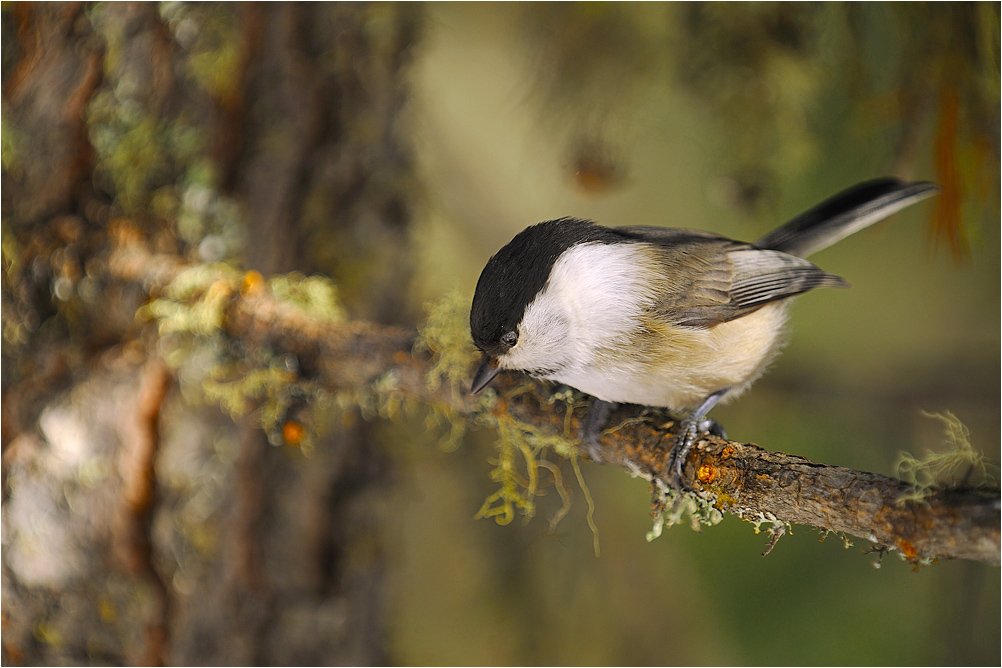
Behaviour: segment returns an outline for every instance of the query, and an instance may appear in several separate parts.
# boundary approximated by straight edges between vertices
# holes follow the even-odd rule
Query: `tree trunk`
[[[367,498],[387,484],[388,462],[361,421],[335,429],[309,452],[287,446],[246,417],[236,420],[185,400],[185,381],[161,361],[162,345],[133,316],[146,298],[141,288],[94,276],[87,263],[102,246],[136,233],[153,240],[157,249],[204,261],[235,257],[260,273],[323,271],[337,279],[349,310],[372,320],[410,322],[401,310],[409,269],[405,258],[411,164],[394,128],[405,96],[400,76],[416,33],[416,14],[407,6],[343,4],[13,4],[3,10],[4,213],[3,352],[3,662],[13,664],[384,664],[382,551]]]

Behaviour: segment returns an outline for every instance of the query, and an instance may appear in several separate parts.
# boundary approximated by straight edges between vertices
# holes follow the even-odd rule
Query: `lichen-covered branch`
[[[715,507],[754,522],[770,524],[774,535],[790,522],[871,540],[879,548],[899,551],[906,559],[961,558],[999,564],[999,490],[936,489],[921,499],[912,498],[910,484],[880,475],[815,463],[799,456],[770,452],[756,446],[707,437],[693,449],[684,467],[684,485]],[[222,278],[208,287],[226,296],[219,308],[219,327],[229,336],[254,346],[268,346],[296,356],[303,373],[315,376],[329,391],[357,391],[380,384],[394,395],[450,408],[459,416],[473,416],[485,412],[512,417],[536,433],[567,437],[571,442],[587,409],[587,402],[552,401],[552,388],[521,377],[501,377],[495,382],[496,401],[477,400],[450,383],[429,383],[432,356],[414,350],[415,334],[407,330],[361,322],[324,322],[273,296],[258,275],[246,274],[238,291]],[[672,442],[674,424],[667,416],[646,415],[640,407],[623,406],[614,413],[602,441],[608,461],[646,479],[663,491],[668,488],[667,454]],[[141,283],[148,289],[158,293],[189,267],[177,258],[150,255],[140,245],[127,245],[112,253],[107,266],[110,277]]]

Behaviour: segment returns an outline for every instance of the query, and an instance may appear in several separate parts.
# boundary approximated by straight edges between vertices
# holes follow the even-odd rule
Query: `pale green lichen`
[[[298,271],[287,274],[276,275],[269,280],[269,286],[275,297],[294,306],[305,314],[327,323],[344,323],[347,319],[347,314],[341,302],[336,284],[327,277],[319,275],[305,276]]]
[[[225,310],[233,295],[237,291],[242,273],[225,263],[211,263],[195,266],[182,272],[164,289],[162,298],[153,300],[140,311],[139,316],[157,321],[160,335],[179,334],[191,334],[197,336],[212,336],[221,331]]]
[[[425,305],[428,315],[426,321],[419,329],[414,351],[432,353],[433,363],[428,376],[429,387],[436,388],[443,382],[448,382],[454,386],[469,382],[471,370],[480,356],[471,339],[469,327],[469,316],[472,297],[467,291],[457,289],[445,295],[436,301]]]
[[[755,534],[759,534],[764,530],[771,533],[777,530],[789,531],[792,535],[792,527],[790,523],[779,519],[771,513],[758,511],[753,515],[749,517],[742,516],[741,519],[753,525]]]
[[[829,535],[835,535],[843,544],[843,548],[847,550],[851,548],[854,544],[849,536],[843,532],[834,531],[822,528],[820,530],[819,542],[824,542]],[[878,548],[873,549],[881,549],[878,545]]]
[[[494,465],[489,478],[499,484],[499,489],[485,500],[475,517],[494,519],[498,524],[507,525],[519,514],[526,523],[536,515],[536,498],[544,487],[553,486],[561,500],[561,508],[550,518],[551,530],[570,510],[571,492],[558,464],[545,456],[549,452],[569,461],[588,506],[587,521],[593,533],[595,553],[599,553],[598,531],[594,521],[594,503],[579,466],[576,439],[570,436],[569,419],[573,408],[577,407],[575,393],[569,391],[553,394],[549,403],[563,402],[567,404],[568,423],[561,435],[549,434],[518,420],[508,412],[494,410],[497,397],[490,388],[478,397],[478,405],[470,417],[459,415],[451,406],[429,403],[430,412],[426,424],[439,428],[448,424],[449,430],[443,441],[446,448],[454,448],[470,426],[481,426],[497,433],[497,456],[490,461]],[[473,345],[469,330],[470,293],[455,289],[427,306],[428,316],[415,344],[415,352],[429,352],[433,360],[427,378],[430,387],[436,388],[445,383],[455,392],[465,392],[480,355]],[[510,399],[535,386],[527,385],[508,392],[504,399]]]
[[[593,548],[597,557],[600,553],[598,530],[594,520],[595,505],[580,468],[575,441],[565,434],[559,435],[545,433],[503,412],[485,414],[479,422],[496,430],[498,435],[497,448],[498,456],[490,462],[496,467],[489,473],[491,480],[500,484],[499,489],[485,500],[475,518],[493,518],[499,525],[508,525],[519,513],[526,523],[534,517],[536,510],[535,499],[544,485],[543,472],[549,473],[551,480],[544,483],[554,487],[561,499],[561,507],[550,520],[551,531],[570,510],[571,493],[557,464],[546,458],[546,452],[551,451],[569,461],[588,507],[586,520],[593,535]]]
[[[647,541],[652,541],[660,536],[665,528],[669,528],[685,520],[692,530],[700,532],[702,526],[714,526],[722,520],[722,513],[711,500],[703,498],[695,494],[681,493],[656,480],[652,490],[652,505],[653,527],[646,535]]]
[[[911,490],[897,499],[899,505],[909,501],[924,502],[938,489],[988,482],[992,481],[984,455],[972,445],[968,428],[951,412],[931,413],[923,411],[922,415],[942,421],[945,428],[947,450],[939,453],[929,451],[924,458],[919,459],[908,453],[900,453],[896,467],[900,478],[911,486]]]

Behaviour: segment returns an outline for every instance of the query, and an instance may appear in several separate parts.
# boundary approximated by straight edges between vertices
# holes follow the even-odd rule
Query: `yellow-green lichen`
[[[567,404],[566,413],[568,420],[563,433],[558,435],[546,433],[518,420],[504,410],[495,410],[496,394],[489,388],[479,396],[477,406],[471,417],[461,415],[448,405],[431,403],[427,424],[438,427],[449,425],[449,431],[444,440],[447,448],[455,447],[471,424],[497,432],[497,456],[490,461],[494,466],[489,478],[499,484],[499,489],[485,500],[477,514],[476,518],[493,518],[498,524],[507,525],[519,514],[527,523],[536,513],[536,498],[544,487],[553,486],[561,500],[561,508],[550,518],[551,530],[569,512],[572,494],[558,463],[546,458],[548,450],[569,461],[588,506],[587,521],[593,533],[595,552],[599,552],[598,534],[594,519],[594,504],[579,466],[576,440],[570,436],[569,419],[576,405],[573,392],[556,393],[550,400],[551,404],[561,401]],[[480,355],[473,345],[469,331],[469,313],[471,296],[467,291],[455,290],[426,306],[429,315],[420,329],[414,352],[431,352],[432,362],[427,378],[430,387],[436,388],[445,383],[455,392],[464,392]],[[510,391],[503,399],[510,399],[535,386],[529,385]]]
[[[434,389],[447,382],[454,395],[464,391],[479,356],[472,342],[469,331],[469,310],[472,297],[467,291],[457,289],[426,305],[427,319],[418,329],[418,335],[414,347],[416,353],[431,353],[432,364],[426,378],[428,385]],[[426,423],[429,429],[447,428],[448,432],[442,441],[442,447],[448,451],[455,450],[468,430],[468,419],[447,403],[431,401],[428,405],[429,411]],[[494,399],[493,393],[487,392],[478,397],[480,414],[487,414]]]
[[[246,56],[247,43],[234,13],[228,7],[175,2],[168,2],[161,5],[161,15],[170,27],[177,39],[186,44],[189,54],[186,70],[193,81],[224,104],[228,104],[238,94],[242,81],[241,72]]]
[[[95,175],[100,186],[115,196],[116,201],[127,214],[144,215],[162,210],[162,201],[150,209],[153,193],[192,180],[192,175],[204,170],[209,161],[205,154],[208,138],[200,120],[183,110],[173,114],[164,112],[161,101],[151,91],[146,69],[137,66],[137,54],[131,52],[134,35],[126,33],[134,27],[101,3],[96,3],[87,9],[93,28],[104,40],[106,47],[103,61],[106,83],[89,101],[86,113],[87,132],[96,157]]]
[[[295,274],[273,277],[265,288],[260,276],[242,273],[225,263],[201,265],[181,273],[143,311],[144,317],[155,320],[165,341],[165,356],[179,372],[183,388],[195,386],[201,399],[217,405],[234,417],[251,414],[273,443],[283,443],[283,434],[296,433],[296,444],[309,456],[317,434],[324,432],[338,415],[344,420],[357,413],[364,418],[393,420],[418,414],[423,405],[402,391],[392,369],[368,386],[331,393],[314,380],[300,377],[294,359],[266,350],[253,350],[233,358],[231,345],[222,334],[226,307],[242,292],[269,288],[273,296],[322,321],[343,322],[346,316],[337,297],[337,286],[328,279]],[[528,522],[536,513],[536,498],[545,488],[554,487],[562,502],[550,521],[553,528],[569,511],[573,494],[559,463],[547,457],[547,451],[568,460],[588,505],[587,521],[593,532],[596,555],[599,549],[593,502],[578,462],[576,440],[570,436],[570,415],[579,406],[575,393],[555,393],[550,403],[565,402],[568,419],[562,434],[545,433],[497,408],[498,400],[510,400],[533,385],[527,385],[499,398],[492,389],[481,394],[471,415],[460,414],[449,401],[433,401],[426,403],[428,428],[448,429],[443,438],[445,448],[455,447],[471,425],[488,428],[499,434],[491,479],[498,483],[499,490],[486,499],[476,516],[507,525],[519,514]],[[478,358],[468,333],[468,296],[456,292],[432,305],[414,350],[431,352],[432,364],[426,381],[436,388],[446,382],[453,392],[462,392]],[[295,416],[294,430],[289,431],[290,414]]]
[[[600,552],[598,533],[594,520],[595,506],[580,469],[575,443],[565,435],[546,434],[504,413],[499,413],[483,420],[498,432],[497,457],[491,460],[494,468],[489,475],[492,480],[500,485],[499,489],[485,500],[475,518],[492,518],[500,525],[507,525],[520,513],[526,523],[536,514],[535,499],[544,484],[542,476],[544,471],[550,474],[551,480],[545,483],[554,486],[563,504],[550,520],[551,531],[570,509],[571,493],[557,463],[547,460],[545,453],[549,450],[569,460],[577,481],[585,497],[588,506],[587,521],[592,532],[596,557]]]
[[[298,271],[287,274],[276,275],[269,280],[269,287],[276,298],[292,305],[305,314],[327,323],[341,323],[347,321],[347,314],[341,303],[336,284],[328,277],[317,275],[307,277]]]
[[[126,97],[120,99],[116,88],[97,92],[88,107],[87,120],[89,136],[97,157],[97,170],[113,189],[118,201],[127,213],[141,213],[148,207],[153,192],[168,183],[174,182],[201,159],[204,146],[204,133],[182,115],[175,118],[158,118],[147,114],[136,100]]]
[[[234,418],[247,414],[259,402],[269,402],[276,403],[276,399],[282,392],[282,388],[296,381],[296,374],[278,365],[274,365],[265,368],[249,370],[232,379],[226,380],[217,378],[219,366],[215,368],[212,377],[203,382],[202,388],[206,399],[217,404]],[[262,415],[268,423],[275,422],[276,412],[274,406],[266,408],[262,404]]]
[[[434,302],[426,305],[428,316],[424,324],[420,327],[415,345],[415,352],[430,352],[434,360],[428,376],[429,387],[436,388],[446,381],[455,385],[469,382],[472,369],[479,358],[479,354],[473,344],[469,329],[469,315],[472,296],[466,291],[456,289]]]
[[[991,481],[992,477],[988,471],[988,466],[983,453],[975,449],[971,443],[969,429],[954,415],[948,411],[943,414],[923,412],[924,416],[939,420],[944,424],[948,448],[945,452],[937,453],[929,451],[924,459],[919,459],[908,453],[900,453],[896,467],[900,478],[911,486],[911,490],[897,499],[898,505],[908,501],[923,502],[937,489]]]
[[[211,336],[221,331],[225,310],[232,296],[238,289],[241,273],[231,266],[221,263],[211,263],[193,267],[180,273],[163,291],[164,297],[152,301],[140,311],[140,316],[156,320],[160,336],[179,333],[200,336]]]
[[[166,362],[178,370],[182,390],[187,397],[215,404],[234,417],[250,414],[275,445],[285,442],[286,427],[293,411],[304,428],[293,444],[309,456],[317,437],[341,408],[349,405],[378,414],[393,413],[393,399],[389,396],[377,400],[380,388],[367,389],[349,397],[334,397],[316,380],[301,377],[295,357],[260,348],[240,354],[222,334],[226,309],[244,288],[267,289],[259,275],[244,273],[225,263],[212,263],[195,266],[180,273],[161,291],[163,295],[140,310],[139,317],[156,321]],[[346,318],[337,296],[336,286],[327,278],[293,274],[273,278],[269,284],[274,297],[317,319],[327,322],[341,321]]]

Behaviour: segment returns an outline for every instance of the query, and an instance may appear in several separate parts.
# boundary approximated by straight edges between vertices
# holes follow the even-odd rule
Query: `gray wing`
[[[848,287],[848,282],[838,276],[825,272],[807,260],[776,250],[762,249],[705,232],[665,228],[632,227],[619,229],[654,246],[664,269],[664,281],[654,313],[658,318],[678,326],[700,328],[707,328],[748,314],[769,303],[797,295],[818,287]]]

